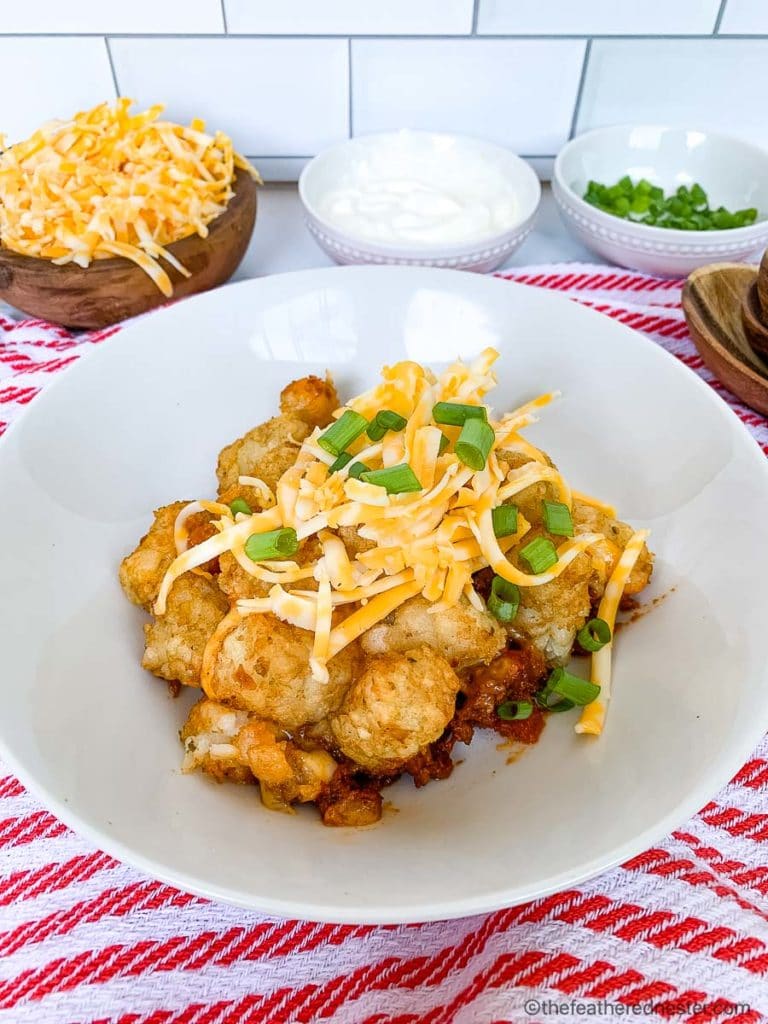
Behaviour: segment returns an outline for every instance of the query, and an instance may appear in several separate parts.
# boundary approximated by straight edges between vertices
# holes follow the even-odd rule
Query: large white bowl
[[[322,249],[338,263],[429,266],[485,272],[498,268],[524,242],[532,229],[541,198],[541,185],[531,166],[507,149],[486,141],[463,136],[421,131],[407,131],[361,136],[328,148],[311,160],[301,174],[298,187],[308,229]],[[412,176],[423,176],[425,166],[435,162],[432,158],[437,152],[443,160],[455,159],[463,149],[501,171],[514,190],[518,201],[518,217],[507,230],[486,235],[468,242],[453,244],[426,243],[417,245],[378,243],[340,228],[321,213],[321,199],[358,168],[366,166],[388,148],[402,159],[406,145],[410,151],[413,164]],[[429,157],[419,165],[419,152]]]
[[[768,246],[768,152],[754,145],[716,133],[661,126],[616,126],[590,131],[573,139],[561,151],[555,161],[552,188],[563,220],[578,239],[606,259],[623,266],[661,275],[683,276],[705,263],[747,259]],[[752,225],[735,229],[700,232],[653,227],[624,220],[595,208],[582,198],[590,178],[611,186],[626,174],[634,180],[645,178],[669,192],[698,181],[708,193],[711,205],[735,209],[757,207],[759,219]]]
[[[700,379],[639,334],[562,298],[495,279],[432,269],[346,267],[250,280],[182,302],[135,323],[90,353],[41,394],[0,444],[0,535],[4,538],[0,582],[0,754],[57,815],[114,855],[184,889],[276,914],[337,921],[386,922],[438,919],[490,910],[568,887],[649,847],[699,808],[737,771],[768,725],[768,671],[765,655],[768,477],[767,462],[735,417]],[[217,450],[274,410],[286,380],[330,368],[345,395],[371,385],[382,365],[406,357],[438,366],[459,354],[470,357],[490,343],[502,349],[496,405],[505,409],[555,386],[565,394],[529,435],[549,450],[573,485],[614,502],[630,522],[651,527],[657,565],[651,596],[669,595],[655,610],[619,634],[615,656],[615,693],[601,739],[575,736],[573,713],[553,716],[540,743],[509,766],[493,735],[479,735],[450,779],[418,790],[404,780],[386,792],[397,811],[369,830],[327,829],[310,807],[291,817],[264,810],[254,787],[220,786],[200,775],[182,776],[178,732],[195,692],[172,701],[163,682],[140,670],[142,613],[126,601],[117,582],[117,563],[147,528],[152,509],[173,499],[212,493]]]

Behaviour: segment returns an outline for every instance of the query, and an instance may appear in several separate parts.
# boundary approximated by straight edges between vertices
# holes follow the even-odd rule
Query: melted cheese
[[[421,588],[419,581],[410,581],[376,596],[333,629],[330,636],[329,657],[332,657],[374,625],[389,614],[411,597],[415,596]]]
[[[232,549],[233,545],[244,542],[252,533],[266,532],[280,526],[280,518],[277,508],[245,518],[237,523],[223,530],[219,534],[184,552],[175,559],[167,571],[162,581],[154,607],[155,615],[165,615],[167,598],[171,587],[177,578],[189,570],[196,568]]]
[[[560,500],[570,508],[572,503],[572,496],[567,484],[556,470],[538,462],[532,462],[507,472],[507,482],[498,490],[498,501],[504,502],[528,487],[538,482],[552,482],[558,488]]]
[[[438,378],[412,361],[384,368],[381,383],[346,406],[368,417],[387,407],[408,418],[405,428],[371,444],[363,434],[347,449],[372,469],[408,462],[422,486],[417,492],[390,495],[386,489],[349,476],[349,466],[329,474],[332,458],[317,445],[320,427],[298,446],[296,462],[279,479],[273,493],[257,477],[240,477],[242,484],[256,487],[269,510],[249,516],[238,514],[234,522],[227,506],[198,502],[186,507],[177,521],[177,543],[184,547],[184,521],[197,510],[218,514],[217,535],[190,551],[180,551],[163,580],[155,611],[162,615],[169,589],[181,573],[194,570],[228,549],[247,573],[272,587],[266,597],[237,601],[237,615],[270,614],[313,634],[311,669],[315,680],[328,681],[328,660],[409,599],[421,593],[435,615],[464,600],[483,613],[486,605],[472,585],[472,574],[487,567],[520,587],[539,587],[557,578],[584,551],[602,552],[607,540],[601,533],[582,534],[560,545],[556,563],[544,573],[530,574],[519,570],[508,557],[532,527],[521,513],[516,534],[499,539],[493,532],[493,508],[542,481],[553,486],[561,500],[571,505],[571,489],[545,456],[517,433],[556,393],[545,394],[495,422],[482,399],[496,382],[491,368],[498,354],[489,348],[472,365],[456,362]],[[495,440],[484,467],[476,472],[462,464],[451,448],[439,454],[443,434],[454,444],[461,428],[439,426],[432,421],[432,408],[438,400],[484,405]],[[308,560],[306,546],[301,561],[279,560],[252,563],[243,550],[248,536],[280,527],[293,527],[300,542],[316,536],[320,553]],[[604,617],[613,616],[627,578],[618,574],[633,548],[631,541],[606,589]],[[335,531],[343,527],[356,528],[358,538],[372,543],[372,548],[355,553]],[[505,444],[531,460],[511,471],[496,453]],[[605,677],[608,654],[595,661],[597,678]],[[334,608],[351,612],[333,625]],[[302,588],[301,581],[315,578],[317,590]],[[599,715],[597,706],[585,714]]]
[[[273,563],[269,562],[255,563],[244,552],[244,541],[233,543],[230,550],[241,568],[249,575],[263,582],[283,584],[313,578],[314,570],[312,566],[300,567],[294,562]]]
[[[192,515],[203,512],[207,512],[215,516],[233,518],[230,507],[219,502],[201,501],[195,501],[186,505],[178,514],[174,523],[174,542],[177,554],[181,554],[188,549],[188,537],[187,522]]]
[[[557,578],[579,554],[593,544],[603,539],[602,534],[586,534],[563,544],[557,549],[558,561],[547,571],[533,575],[524,573],[511,564],[505,556],[493,531],[492,512],[489,510],[481,514],[478,522],[471,525],[479,544],[484,558],[494,572],[509,582],[522,587],[534,587],[543,585]]]
[[[424,489],[428,491],[432,489],[434,485],[442,433],[437,426],[423,426],[416,431],[414,436],[410,464],[413,471]]]
[[[503,446],[503,450],[516,452],[523,455],[531,461],[538,462],[548,466],[548,461],[546,455],[539,449],[516,433],[512,433],[509,437],[507,437]]]
[[[314,679],[327,684],[329,678],[327,664],[329,653],[333,608],[331,588],[331,584],[327,576],[319,581],[317,597],[313,647],[310,659],[310,666]]]
[[[285,591],[281,584],[277,584],[270,590],[269,597],[270,609],[272,613],[282,620],[299,628],[309,631],[315,631],[317,622],[318,612],[317,601]]]
[[[344,485],[344,493],[348,499],[372,506],[388,507],[390,503],[386,488],[384,487],[353,478],[348,478]]]
[[[607,584],[596,615],[607,623],[611,631],[612,641],[592,655],[591,680],[602,688],[598,698],[584,708],[578,722],[574,727],[576,732],[597,735],[601,734],[604,724],[607,706],[610,697],[612,650],[616,619],[621,599],[630,576],[644,547],[649,531],[641,530],[633,534],[626,546]]]
[[[578,501],[583,504],[593,507],[602,512],[610,518],[615,520],[617,513],[615,507],[600,500],[578,491],[572,491],[572,499]]]
[[[264,508],[272,508],[276,503],[276,499],[273,491],[264,481],[259,478],[245,475],[241,475],[238,479],[240,485],[251,487],[259,493],[260,500]]]
[[[346,548],[342,540],[335,534],[330,531],[322,530],[318,536],[324,553],[324,570],[327,574],[335,590],[352,590],[354,586],[354,576]]]
[[[88,267],[93,260],[119,256],[133,261],[151,278],[166,297],[174,291],[161,259],[187,277],[191,274],[166,250],[168,245],[194,233],[206,238],[209,224],[225,210],[233,194],[232,186],[237,168],[244,170],[260,183],[258,172],[234,151],[231,139],[223,133],[205,134],[203,121],[197,120],[187,127],[158,119],[164,107],[158,104],[139,114],[130,114],[131,99],[119,99],[114,106],[104,103],[65,121],[48,122],[29,138],[0,152],[0,235],[4,248],[24,255]]]

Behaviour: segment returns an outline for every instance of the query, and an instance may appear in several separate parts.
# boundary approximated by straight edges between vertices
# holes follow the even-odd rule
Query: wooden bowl
[[[33,316],[74,328],[89,329],[101,328],[147,311],[168,301],[148,275],[130,260],[120,258],[95,260],[85,269],[73,263],[59,266],[48,260],[20,255],[0,247],[0,298],[20,310]],[[162,263],[174,286],[171,301],[213,288],[225,282],[236,270],[247,249],[255,223],[257,202],[256,183],[246,172],[239,170],[233,185],[234,194],[225,211],[209,225],[207,238],[194,234],[168,246],[169,250],[192,275],[187,279],[166,263]]]
[[[758,293],[758,299],[762,320],[768,324],[768,248],[762,259],[758,273],[757,289]]]
[[[747,339],[754,352],[762,359],[768,359],[768,328],[761,318],[761,309],[758,294],[758,282],[749,287],[743,299],[742,308],[742,322]]]
[[[768,367],[759,359],[750,346],[743,326],[742,308],[745,295],[757,278],[757,268],[740,264],[714,264],[697,269],[689,276],[683,291],[683,309],[694,343],[705,364],[723,384],[748,405],[764,415],[768,415]]]

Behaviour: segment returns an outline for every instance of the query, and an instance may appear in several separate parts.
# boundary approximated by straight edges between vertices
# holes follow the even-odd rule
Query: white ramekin
[[[718,133],[663,126],[623,126],[598,129],[576,137],[561,150],[555,162],[552,187],[563,221],[581,242],[608,260],[623,266],[661,275],[682,276],[705,263],[745,260],[768,245],[768,153],[757,146]],[[619,218],[595,208],[582,198],[590,178],[610,186],[627,174],[634,180],[645,178],[668,191],[697,182],[706,190],[712,207],[723,205],[730,210],[757,207],[759,219],[751,226],[717,231],[687,231],[649,226]]]
[[[387,244],[376,243],[339,228],[318,213],[320,198],[332,189],[354,162],[365,158],[367,146],[400,145],[402,133],[383,133],[355,138],[323,150],[304,169],[299,180],[299,192],[305,211],[306,225],[317,242],[332,259],[341,264],[402,264],[418,266],[433,266],[476,271],[490,271],[501,265],[524,241],[532,229],[541,198],[541,189],[537,176],[529,164],[505,148],[482,140],[436,133],[414,132],[422,143],[444,146],[449,139],[471,146],[475,152],[500,167],[514,189],[518,199],[518,219],[509,229],[463,244],[438,246],[433,243],[423,245]]]

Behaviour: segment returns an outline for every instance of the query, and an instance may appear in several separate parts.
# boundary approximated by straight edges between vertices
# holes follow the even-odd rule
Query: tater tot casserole
[[[182,684],[202,691],[181,732],[184,772],[203,772],[219,782],[258,784],[264,805],[289,812],[297,804],[314,802],[326,826],[370,826],[382,816],[382,789],[405,775],[419,787],[452,773],[456,744],[469,744],[477,730],[493,730],[505,740],[529,745],[537,740],[550,714],[573,712],[576,732],[597,737],[604,727],[610,692],[611,660],[617,616],[649,582],[654,565],[645,530],[633,530],[604,502],[571,489],[548,456],[521,434],[556,394],[545,394],[498,416],[486,402],[498,353],[488,348],[471,363],[456,362],[439,374],[410,361],[383,368],[381,382],[342,405],[332,379],[311,376],[289,383],[280,396],[280,413],[224,448],[218,457],[216,498],[174,502],[157,510],[148,532],[120,565],[120,581],[129,600],[148,611],[143,666],[178,690]]]

